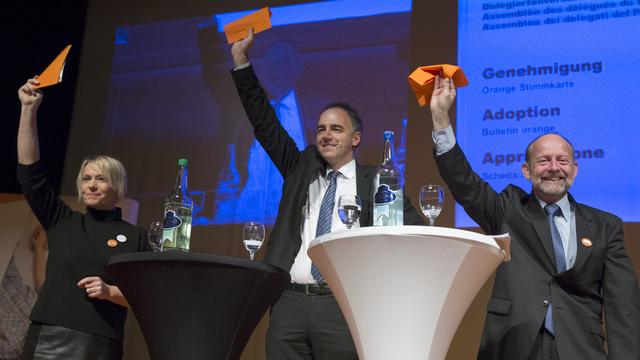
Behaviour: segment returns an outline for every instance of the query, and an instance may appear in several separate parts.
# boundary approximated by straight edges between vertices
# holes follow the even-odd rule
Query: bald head
[[[528,164],[530,162],[532,149],[536,143],[540,141],[544,141],[550,138],[558,138],[564,141],[569,147],[571,155],[571,159],[574,160],[574,148],[571,142],[563,136],[559,134],[551,133],[547,133],[549,134],[544,134],[535,138],[534,140],[530,142],[526,149],[525,156],[525,160]]]

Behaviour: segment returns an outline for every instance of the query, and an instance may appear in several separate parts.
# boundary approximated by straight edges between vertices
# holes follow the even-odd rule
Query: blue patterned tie
[[[321,203],[316,231],[316,238],[327,233],[331,232],[331,227],[337,182],[338,171],[333,171],[328,174],[329,185]],[[324,278],[314,263],[312,263],[311,272],[317,283],[325,283]]]
[[[544,207],[544,209],[547,215],[549,225],[551,232],[556,261],[557,273],[564,272],[566,269],[566,262],[562,239],[554,220],[556,216],[563,216],[562,211],[557,204],[549,204]],[[545,318],[545,327],[549,332],[555,336],[555,330],[553,325],[552,304],[549,304]]]

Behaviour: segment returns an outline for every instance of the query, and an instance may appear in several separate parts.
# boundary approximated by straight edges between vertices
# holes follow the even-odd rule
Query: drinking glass
[[[341,221],[346,225],[347,229],[350,229],[351,227],[360,216],[361,212],[362,205],[360,197],[356,195],[343,195],[339,197],[338,206],[338,213]]]
[[[422,212],[429,221],[429,225],[433,226],[436,219],[442,211],[444,202],[444,194],[443,187],[439,185],[426,185],[421,187],[419,195],[419,201]]]
[[[163,234],[163,221],[154,221],[149,224],[148,238],[148,242],[150,246],[154,252],[162,252]]]
[[[250,255],[250,260],[253,260],[255,254],[261,246],[264,239],[265,233],[265,229],[263,224],[258,222],[248,222],[244,224],[243,233],[243,243]]]

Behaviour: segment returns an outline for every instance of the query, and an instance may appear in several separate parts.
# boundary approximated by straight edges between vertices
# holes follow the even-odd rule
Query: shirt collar
[[[345,178],[350,180],[354,178],[356,174],[356,162],[353,158],[350,162],[344,165],[339,169],[338,168],[339,175],[341,175]],[[330,168],[327,168],[325,174],[325,178],[326,180],[328,174],[332,171],[334,171]]]
[[[568,194],[565,194],[561,199],[554,203],[559,206],[562,211],[563,217],[567,220],[569,219],[569,215],[571,210],[571,204],[568,197]],[[540,199],[538,199],[539,202],[543,209],[547,204],[547,203]]]

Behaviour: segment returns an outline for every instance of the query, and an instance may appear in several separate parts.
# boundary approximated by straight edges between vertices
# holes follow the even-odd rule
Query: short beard
[[[562,185],[558,184],[554,185],[546,183],[541,177],[539,180],[539,184],[538,188],[541,193],[547,195],[554,196],[561,195],[567,193],[569,189],[572,185],[572,180],[568,178],[564,178]]]

